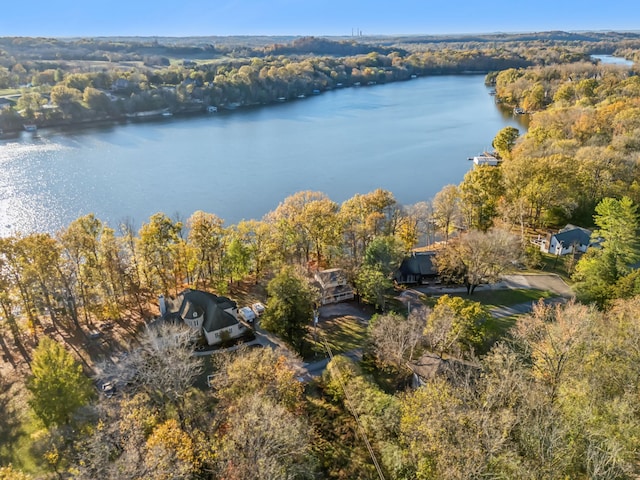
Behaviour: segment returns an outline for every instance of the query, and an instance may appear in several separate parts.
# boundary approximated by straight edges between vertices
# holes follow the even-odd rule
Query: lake
[[[634,64],[634,62],[621,57],[616,57],[611,55],[603,54],[592,54],[591,58],[599,60],[603,64],[615,65],[628,67],[632,67]]]
[[[174,117],[149,123],[133,123],[72,131],[44,129],[34,134],[24,132],[17,138],[0,140],[0,236],[18,232],[54,232],[80,216],[93,213],[113,226],[128,218],[138,227],[157,211],[185,219],[198,209],[214,213],[231,225],[242,219],[260,219],[289,195],[302,190],[322,191],[336,202],[379,188],[390,190],[403,205],[431,199],[444,185],[459,183],[472,164],[466,159],[490,148],[494,135],[507,125],[525,130],[510,113],[499,110],[480,74],[421,78],[392,84],[334,90],[312,97],[263,107],[185,118]]]

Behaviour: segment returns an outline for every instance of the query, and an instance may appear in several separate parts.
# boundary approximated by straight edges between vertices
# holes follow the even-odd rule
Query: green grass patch
[[[548,298],[552,296],[552,292],[532,289],[499,289],[497,290],[486,290],[477,291],[471,296],[457,294],[454,296],[459,296],[480,303],[489,308],[494,308],[502,306],[510,306],[528,302],[537,301],[542,298]]]
[[[327,342],[335,355],[363,347],[366,337],[367,327],[356,318],[351,316],[344,316],[320,321],[317,328],[310,328],[308,333],[305,339],[307,343],[309,352],[308,356],[310,360],[327,356],[323,343],[323,340]]]
[[[549,298],[555,295],[548,291],[529,289],[497,289],[495,290],[477,290],[471,296],[464,293],[448,293],[449,296],[462,298],[480,303],[488,308],[506,307],[527,302],[537,301],[542,298]],[[429,307],[435,305],[439,296],[429,297],[426,303]]]
[[[458,296],[469,300],[478,302],[490,309],[501,307],[508,307],[525,303],[536,302],[541,299],[549,298],[554,296],[552,292],[532,289],[501,289],[497,290],[476,291],[473,295],[469,296],[465,294],[453,294],[450,296]],[[495,342],[505,337],[510,329],[514,326],[517,320],[520,315],[515,314],[506,317],[496,318],[492,316],[488,318],[485,326],[486,340],[480,353],[486,353]]]
[[[41,459],[33,451],[34,437],[43,427],[32,414],[26,404],[26,394],[22,388],[15,388],[2,393],[1,401],[3,408],[3,417],[0,423],[0,465],[12,464],[15,468],[29,474],[38,475],[44,474],[46,470]]]
[[[487,338],[493,342],[505,336],[510,329],[514,326],[519,316],[520,315],[512,315],[512,316],[497,318],[491,317],[485,325]]]

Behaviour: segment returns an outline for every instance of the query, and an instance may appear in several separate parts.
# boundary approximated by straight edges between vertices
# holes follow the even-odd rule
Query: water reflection
[[[197,209],[213,212],[233,224],[243,218],[260,218],[287,196],[303,189],[322,191],[338,202],[379,187],[390,190],[404,205],[430,199],[444,184],[459,183],[471,164],[465,159],[489,148],[496,133],[508,124],[524,130],[523,118],[516,118],[498,108],[480,76],[434,77],[368,88],[346,89],[268,107],[157,122],[102,126],[74,131],[63,129],[38,131],[38,137],[22,135],[17,138],[0,140],[0,236],[15,232],[56,231],[74,219],[91,212],[114,226],[124,218],[131,218],[137,226],[158,210],[186,218]]]

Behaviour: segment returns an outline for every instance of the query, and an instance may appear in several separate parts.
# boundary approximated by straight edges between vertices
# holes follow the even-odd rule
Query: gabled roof
[[[433,276],[437,275],[437,269],[433,261],[436,254],[435,252],[414,252],[410,257],[406,257],[402,262],[398,270],[398,275],[405,278],[410,275],[417,276]]]
[[[346,275],[343,269],[337,268],[329,269],[316,272],[315,275],[316,280],[320,283],[323,288],[326,286],[334,284],[343,285],[347,283]]]
[[[427,352],[418,359],[408,364],[414,374],[425,380],[433,379],[439,376],[443,376],[449,381],[453,381],[468,374],[477,375],[480,371],[480,367],[470,362],[459,359],[453,358],[444,359],[436,355]]]
[[[202,327],[204,331],[211,332],[215,331],[238,324],[238,321],[235,316],[224,310],[237,307],[236,303],[226,297],[219,297],[211,293],[197,290],[187,289],[180,294],[174,301],[170,302],[169,308],[167,314],[168,317],[179,318],[183,320],[191,317],[186,317],[183,315],[189,315],[193,316],[193,313],[203,313],[204,318]]]
[[[575,244],[589,245],[591,237],[592,232],[585,228],[569,225],[551,237],[555,237],[557,242],[562,242],[565,247]]]

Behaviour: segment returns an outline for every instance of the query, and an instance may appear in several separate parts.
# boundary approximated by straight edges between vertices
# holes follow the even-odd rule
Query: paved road
[[[303,369],[302,370],[301,375],[305,381],[310,381],[313,377],[317,377],[321,376],[330,360],[327,358],[314,362],[306,363],[302,364]],[[357,363],[362,360],[362,349],[356,349],[340,354],[348,357]]]

